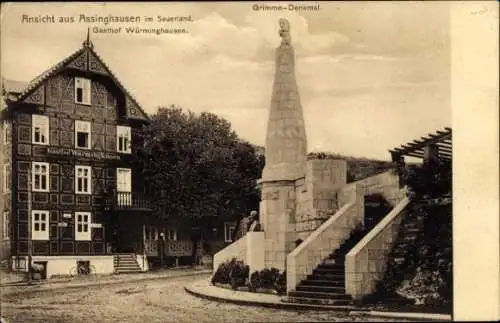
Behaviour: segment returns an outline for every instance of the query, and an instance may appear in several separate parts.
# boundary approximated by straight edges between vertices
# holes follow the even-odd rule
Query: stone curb
[[[365,310],[367,311],[361,310],[363,311],[353,311],[349,312],[349,315],[368,316],[382,318],[398,318],[411,319],[421,321],[452,321],[452,315],[442,314],[420,313],[388,312],[369,310]]]
[[[202,298],[209,300],[220,302],[231,303],[242,305],[251,306],[266,307],[280,309],[292,309],[315,310],[322,310],[348,312],[356,307],[350,306],[330,306],[324,305],[316,306],[318,305],[301,304],[281,302],[266,302],[254,300],[244,300],[218,296],[208,295],[200,291],[186,285],[184,288],[186,292],[194,296]]]
[[[212,270],[201,270],[196,272],[183,273],[175,275],[168,275],[157,277],[145,277],[127,280],[119,280],[103,282],[99,282],[93,281],[88,284],[69,285],[63,286],[57,286],[39,289],[17,291],[13,291],[2,293],[2,297],[7,297],[11,296],[45,292],[48,291],[60,290],[69,289],[76,289],[92,287],[97,286],[106,286],[124,283],[147,281],[163,280],[177,278],[192,276],[203,275],[207,274],[212,273]],[[40,285],[33,285],[23,284],[25,285],[20,285],[4,286],[7,287],[15,287],[36,286]]]
[[[282,309],[292,309],[324,311],[334,311],[345,312],[350,315],[355,316],[368,316],[382,318],[398,318],[411,319],[421,321],[452,321],[451,315],[441,314],[417,313],[410,313],[390,312],[376,311],[369,309],[364,309],[358,306],[339,306],[317,305],[302,304],[281,302],[266,302],[254,300],[244,300],[227,297],[211,295],[205,293],[198,288],[194,288],[191,286],[185,286],[184,288],[186,292],[194,296],[214,301],[244,305]],[[212,287],[216,289],[221,287]]]

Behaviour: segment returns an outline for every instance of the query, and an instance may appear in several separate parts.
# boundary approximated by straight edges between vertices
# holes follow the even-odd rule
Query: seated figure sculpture
[[[260,231],[260,225],[258,221],[257,216],[258,215],[257,211],[251,211],[250,215],[242,218],[238,224],[237,226],[237,230],[235,230],[235,234],[233,240],[234,241],[238,240],[239,239],[244,236],[247,232],[252,231]]]

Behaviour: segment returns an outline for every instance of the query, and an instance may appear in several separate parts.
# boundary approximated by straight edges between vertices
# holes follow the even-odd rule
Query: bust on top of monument
[[[279,34],[282,39],[281,45],[287,46],[291,44],[290,25],[288,20],[283,18],[280,18],[279,21],[279,28],[280,26]]]

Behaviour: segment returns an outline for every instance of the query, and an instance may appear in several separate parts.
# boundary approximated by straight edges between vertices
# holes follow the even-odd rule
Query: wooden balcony
[[[151,201],[147,195],[143,193],[139,192],[117,192],[115,191],[105,197],[104,202],[106,210],[113,210],[148,211],[152,211],[152,205]]]

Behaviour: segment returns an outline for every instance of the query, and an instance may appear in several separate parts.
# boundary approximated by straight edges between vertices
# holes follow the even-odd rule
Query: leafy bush
[[[218,283],[223,284],[228,284],[230,281],[230,274],[231,270],[235,265],[238,259],[234,258],[229,261],[220,264],[212,278],[212,284]]]
[[[212,284],[218,283],[223,284],[230,284],[234,290],[235,289],[240,286],[245,286],[249,273],[249,267],[239,260],[234,258],[229,261],[220,264],[212,278]]]
[[[230,271],[229,278],[231,286],[233,289],[237,289],[237,287],[244,286],[247,284],[248,277],[249,273],[249,266],[244,264],[242,261],[236,261]]]
[[[276,291],[279,296],[286,294],[287,287],[286,280],[286,269],[283,273],[279,274],[278,280],[276,282],[275,280],[274,288]]]
[[[256,271],[251,275],[250,280],[249,286],[250,290],[254,291],[259,288],[266,289],[272,289],[276,290],[279,295],[281,295],[286,292],[286,271],[280,273],[278,269],[274,268],[268,269],[267,268],[260,271]]]

